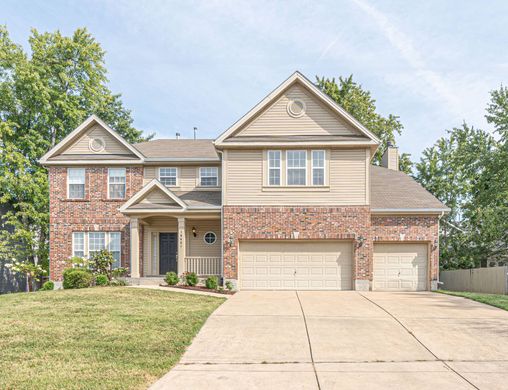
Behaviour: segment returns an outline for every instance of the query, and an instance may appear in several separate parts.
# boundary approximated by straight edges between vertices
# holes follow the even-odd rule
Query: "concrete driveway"
[[[296,292],[240,292],[226,302],[212,314],[178,365],[154,385],[151,389],[206,389],[223,388],[246,389],[437,389],[506,389],[508,381],[508,312],[461,298],[431,293]]]

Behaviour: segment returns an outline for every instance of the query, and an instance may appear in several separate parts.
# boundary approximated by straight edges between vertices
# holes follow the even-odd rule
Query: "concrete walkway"
[[[152,386],[152,389],[203,389],[224,388],[247,389],[425,389],[506,389],[508,381],[508,312],[461,298],[431,293],[288,292],[241,292],[236,294],[212,314],[177,366]]]

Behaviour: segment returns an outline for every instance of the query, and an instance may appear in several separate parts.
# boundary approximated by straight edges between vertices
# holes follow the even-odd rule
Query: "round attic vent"
[[[302,116],[304,115],[306,110],[306,106],[304,102],[302,100],[298,99],[293,99],[289,101],[287,106],[287,110],[290,116],[297,118]]]
[[[96,137],[98,138],[94,138],[90,139],[89,144],[89,148],[92,152],[97,153],[102,152],[105,148],[105,142],[103,138],[102,138]]]

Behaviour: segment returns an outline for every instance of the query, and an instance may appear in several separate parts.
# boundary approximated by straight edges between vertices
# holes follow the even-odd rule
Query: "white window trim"
[[[327,184],[326,176],[327,174],[326,170],[327,160],[327,155],[326,150],[322,149],[313,149],[310,151],[311,163],[311,181],[310,185],[314,187],[319,187],[326,186]],[[319,185],[320,184],[314,184],[314,168],[319,169],[323,169],[323,184]],[[323,167],[314,167],[314,162],[313,153],[316,152],[322,152],[323,154]]]
[[[213,245],[217,243],[217,235],[216,233],[212,231],[210,231],[206,232],[203,236],[203,240],[206,245]],[[214,242],[212,243],[207,242],[205,238],[207,234],[214,234],[215,238]]]
[[[206,167],[199,167],[198,170],[198,186],[204,188],[218,188],[219,186],[219,168],[217,167],[210,167],[204,166]],[[211,185],[202,185],[201,178],[201,169],[203,169],[204,168],[211,168],[215,169],[217,173],[216,172],[217,183],[215,186]],[[210,177],[212,176],[208,176],[206,177]]]
[[[90,252],[89,249],[89,233],[104,233],[105,248],[109,251],[111,240],[110,236],[112,233],[116,233],[120,234],[120,245],[119,249],[120,255],[120,265],[121,267],[122,251],[122,232],[118,231],[107,231],[109,232],[101,231],[92,231],[88,232],[80,231],[72,231],[72,256],[74,256],[75,250],[75,246],[74,233],[83,233],[83,246],[84,258],[88,260]]]
[[[269,149],[266,153],[266,162],[267,170],[266,185],[270,187],[279,187],[283,185],[282,169],[283,163],[283,150]],[[273,169],[278,169],[276,168],[270,168],[270,160],[269,158],[270,152],[279,152],[280,158],[278,171],[279,169],[279,184],[270,184],[270,170]]]
[[[179,169],[180,168],[172,166],[174,167],[159,167],[158,170],[158,179],[162,184],[161,177],[161,169],[174,169],[176,170],[175,179],[175,185],[167,186],[170,187],[179,187],[179,178],[180,174]],[[171,176],[167,176],[165,177],[169,177]]]
[[[108,168],[107,188],[107,199],[118,200],[126,199],[127,197],[127,169],[125,168],[120,167],[117,167],[113,168]],[[125,185],[124,197],[122,198],[111,198],[110,193],[110,170],[113,169],[123,169],[125,172],[125,181],[124,185]],[[119,183],[114,183],[117,184]]]
[[[74,167],[70,167],[68,168],[67,169],[67,180],[66,178],[67,186],[67,194],[66,198],[68,199],[75,200],[82,200],[86,199],[86,168]],[[70,195],[70,190],[69,171],[72,170],[78,170],[76,169],[80,169],[84,171],[84,194],[83,198],[71,198]]]
[[[297,149],[293,149],[291,150],[287,150],[285,154],[286,168],[286,186],[291,187],[309,187],[308,179],[307,174],[308,176],[308,150]],[[288,160],[287,156],[289,152],[299,152],[302,151],[305,153],[305,166],[302,168],[289,167]],[[289,174],[289,170],[291,169],[305,169],[305,174],[304,176],[305,180],[305,184],[289,184],[288,182]]]

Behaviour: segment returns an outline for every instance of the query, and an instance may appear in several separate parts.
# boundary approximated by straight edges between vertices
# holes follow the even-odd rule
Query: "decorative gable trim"
[[[129,207],[133,206],[143,199],[145,195],[149,193],[152,189],[157,188],[159,189],[172,200],[184,209],[187,209],[187,204],[183,201],[176,195],[156,179],[153,179],[144,187],[125,203],[119,208],[119,211],[122,212],[128,211]]]
[[[381,143],[378,138],[351,115],[318,88],[308,79],[297,70],[287,79],[274,90],[253,108],[218,137],[213,143],[217,146],[223,146],[225,140],[233,135],[253,118],[258,114],[277,98],[280,94],[296,82],[300,82],[302,84],[322,102],[334,112],[336,113],[361,133],[366,136],[376,144]]]
[[[67,163],[73,159],[70,155],[68,160],[60,160],[56,162],[49,161],[50,158],[56,156],[66,148],[89,128],[91,124],[96,123],[108,132],[120,143],[124,146],[137,157],[137,159],[122,161],[124,160],[101,160],[101,163],[107,163],[112,162],[117,164],[120,163],[140,163],[144,162],[144,155],[141,153],[98,117],[96,115],[92,115],[86,119],[86,120],[43,156],[39,161],[42,165],[50,165],[53,163],[59,163],[57,164]],[[90,160],[85,161],[79,161],[78,164],[96,163],[96,161]]]

